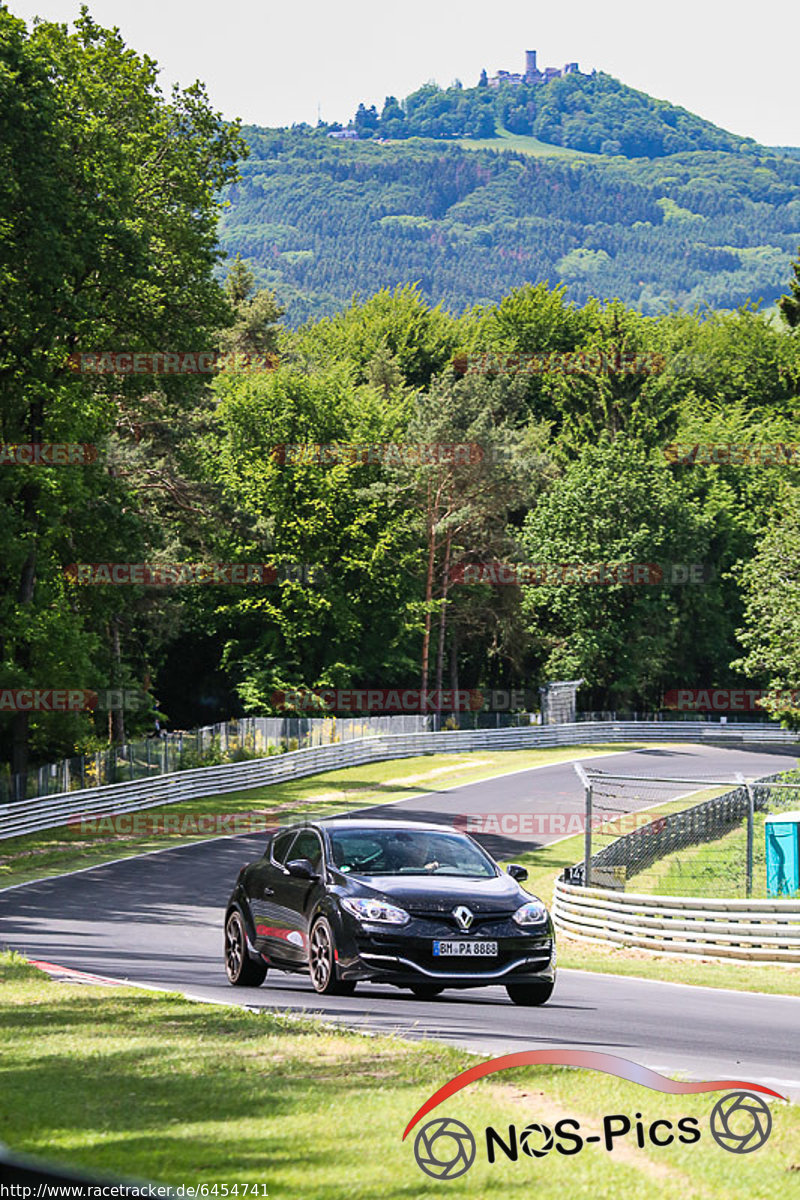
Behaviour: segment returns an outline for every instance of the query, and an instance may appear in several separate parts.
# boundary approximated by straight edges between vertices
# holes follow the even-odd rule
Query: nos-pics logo
[[[595,1069],[671,1095],[726,1091],[711,1110],[709,1125],[711,1136],[721,1148],[735,1154],[749,1154],[763,1147],[772,1131],[772,1114],[762,1094],[785,1100],[779,1093],[761,1085],[735,1080],[717,1080],[698,1083],[680,1083],[623,1058],[599,1052],[567,1051],[525,1051],[490,1060],[458,1075],[431,1096],[412,1118],[403,1135],[403,1141],[425,1115],[473,1081],[498,1071],[524,1065],[557,1064]],[[609,1153],[629,1138],[642,1150],[649,1144],[658,1148],[677,1142],[687,1145],[698,1143],[703,1135],[699,1117],[685,1116],[674,1119],[644,1117],[641,1111],[631,1115],[621,1113],[607,1114],[602,1119],[600,1132],[586,1132],[576,1118],[563,1118],[551,1125],[533,1122],[520,1129],[513,1124],[499,1130],[487,1125],[481,1139],[489,1164],[501,1160],[542,1159],[552,1152],[566,1156],[576,1155],[593,1143]],[[434,1117],[419,1128],[413,1144],[417,1164],[427,1175],[440,1180],[452,1180],[466,1173],[476,1160],[479,1142],[466,1124],[451,1117]]]

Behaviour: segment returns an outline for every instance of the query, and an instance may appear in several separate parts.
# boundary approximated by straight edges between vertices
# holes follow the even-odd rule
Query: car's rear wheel
[[[519,984],[510,984],[506,985],[507,994],[514,1004],[524,1006],[539,1006],[545,1004],[551,997],[554,987],[554,981],[543,981],[538,982]]]
[[[429,1000],[433,999],[440,994],[444,990],[443,986],[432,984],[414,984],[410,989],[414,996],[421,1000]]]
[[[337,972],[334,935],[327,918],[320,917],[312,927],[309,946],[309,966],[312,983],[317,993],[325,995],[351,995],[355,990],[355,983],[338,979]]]
[[[225,967],[229,982],[235,986],[260,986],[268,973],[266,964],[252,960],[248,954],[246,934],[243,920],[239,912],[234,910],[228,916],[225,927]]]

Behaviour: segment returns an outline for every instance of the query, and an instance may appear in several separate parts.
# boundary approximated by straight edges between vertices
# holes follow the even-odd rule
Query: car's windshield
[[[480,877],[493,877],[497,872],[492,860],[466,837],[453,833],[421,830],[341,830],[329,831],[335,865],[341,872],[366,875],[442,875]]]

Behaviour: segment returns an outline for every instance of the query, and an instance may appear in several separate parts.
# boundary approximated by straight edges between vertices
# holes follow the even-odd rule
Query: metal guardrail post
[[[754,839],[754,796],[752,787],[740,773],[737,777],[746,789],[747,799],[747,827],[746,850],[746,882],[745,886],[746,898],[750,899],[752,895],[753,879]]]
[[[585,803],[584,855],[584,872],[583,887],[591,887],[592,832],[593,802],[592,785],[585,771],[580,763],[575,763],[575,769],[584,787]]]

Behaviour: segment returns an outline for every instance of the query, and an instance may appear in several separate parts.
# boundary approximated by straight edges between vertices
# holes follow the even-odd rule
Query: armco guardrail
[[[710,956],[749,961],[800,963],[800,900],[721,900],[704,898],[655,896],[576,886],[558,879],[554,890],[553,917],[558,930],[585,941],[641,948],[660,953]]]
[[[647,741],[794,744],[798,737],[774,725],[756,724],[732,726],[689,722],[641,722],[581,723],[552,726],[373,736],[338,744],[308,748],[266,758],[239,763],[197,768],[147,779],[80,790],[8,804],[0,808],[0,840],[64,825],[71,820],[135,811],[203,797],[279,783],[325,771],[377,761],[436,753],[503,749],[508,750],[612,742]]]

